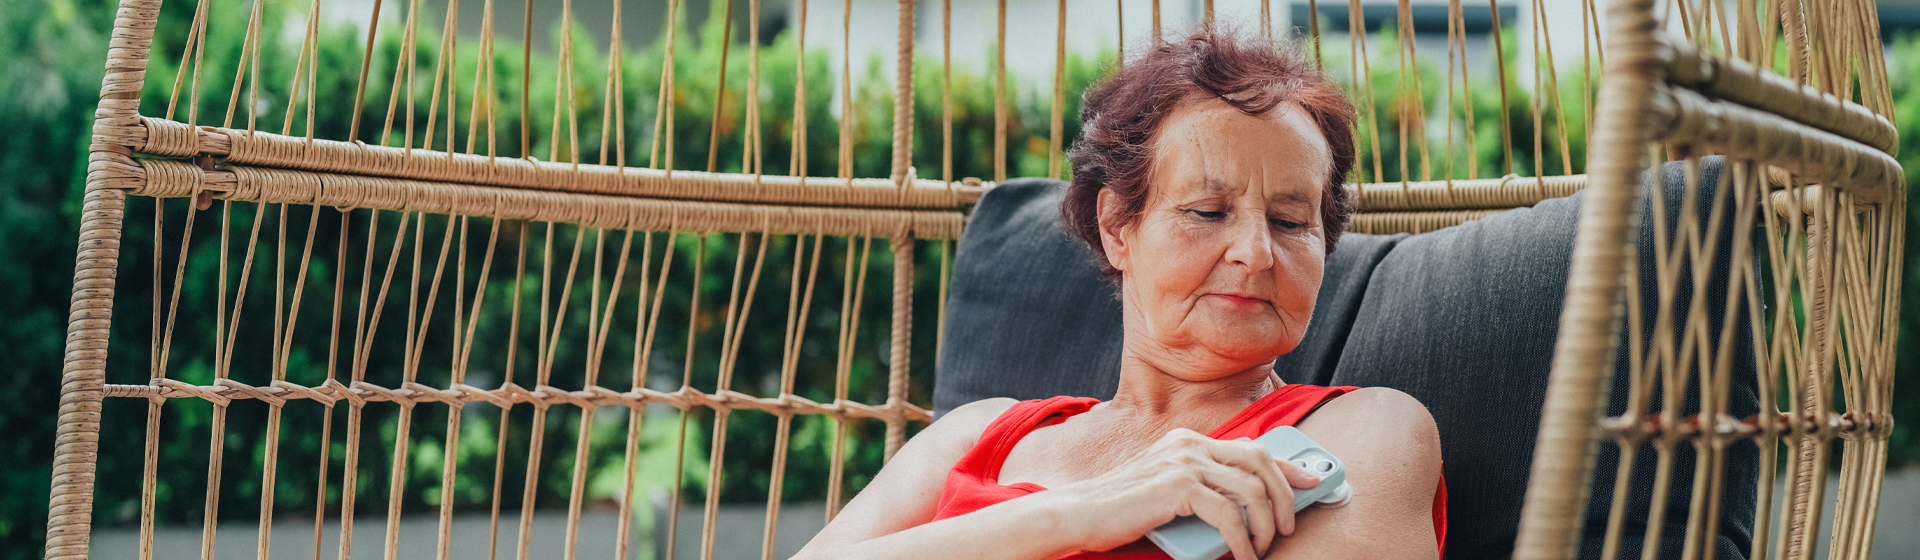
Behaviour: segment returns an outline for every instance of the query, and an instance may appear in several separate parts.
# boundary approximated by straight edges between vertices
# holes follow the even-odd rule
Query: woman
[[[1354,163],[1353,106],[1316,70],[1288,48],[1203,27],[1184,40],[1160,44],[1087,95],[1082,139],[1072,148],[1073,180],[1062,208],[1068,228],[1087,241],[1123,300],[1124,346],[1118,392],[1109,402],[1070,397],[1021,402],[994,398],[959,407],[924,430],[800,553],[804,558],[953,558],[1164,557],[1143,535],[1179,515],[1197,515],[1222,531],[1235,558],[1435,558],[1444,536],[1444,496],[1437,431],[1424,406],[1397,390],[1285,385],[1271,364],[1299,343],[1309,322],[1326,259],[1354,207],[1342,181]],[[1344,462],[1355,495],[1346,506],[1292,511],[1292,489],[1316,486],[1316,478],[1248,440],[1280,425],[1295,425]]]

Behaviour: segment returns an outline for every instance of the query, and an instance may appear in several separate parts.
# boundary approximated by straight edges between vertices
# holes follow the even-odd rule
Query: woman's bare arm
[[[1441,472],[1441,457],[1437,431],[1429,413],[1417,400],[1394,389],[1365,388],[1332,400],[1301,423],[1298,427],[1345,464],[1354,495],[1347,505],[1338,507],[1313,506],[1299,512],[1297,532],[1277,543],[1267,558],[1436,558],[1439,551],[1432,524],[1432,503]]]
[[[1041,557],[1057,550],[1072,551],[1071,545],[1059,543],[1053,524],[1058,518],[1043,500],[1012,500],[930,525],[948,472],[974,446],[986,426],[1017,401],[1001,398],[974,402],[955,409],[910,440],[881,472],[795,558],[964,558],[970,555],[1004,557]],[[993,547],[980,547],[983,534],[995,536]]]
[[[1181,515],[1196,515],[1220,528],[1238,558],[1254,558],[1268,551],[1274,535],[1293,531],[1292,486],[1312,486],[1318,479],[1289,463],[1277,462],[1259,445],[1247,440],[1219,441],[1182,428],[1172,431],[1122,467],[1094,478],[1001,502],[967,514],[931,522],[947,473],[975,444],[986,425],[1013,403],[1005,399],[963,406],[914,438],[851,504],[799,554],[800,558],[1050,558],[1077,550],[1106,550],[1137,540],[1150,529]]]

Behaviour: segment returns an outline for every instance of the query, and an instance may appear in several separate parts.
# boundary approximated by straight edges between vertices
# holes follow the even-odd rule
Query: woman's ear
[[[1107,260],[1114,269],[1124,271],[1129,269],[1129,247],[1126,235],[1132,228],[1122,225],[1126,221],[1123,216],[1124,210],[1119,196],[1109,189],[1102,188],[1097,195],[1097,219],[1103,250]]]

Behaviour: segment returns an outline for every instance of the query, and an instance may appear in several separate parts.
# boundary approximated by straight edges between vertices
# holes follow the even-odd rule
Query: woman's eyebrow
[[[1212,195],[1229,195],[1238,193],[1240,190],[1225,182],[1214,177],[1208,176],[1202,180],[1203,186],[1208,193]]]
[[[1288,190],[1276,193],[1269,197],[1269,203],[1292,205],[1292,204],[1305,205],[1311,205],[1314,201],[1314,196],[1294,190]]]

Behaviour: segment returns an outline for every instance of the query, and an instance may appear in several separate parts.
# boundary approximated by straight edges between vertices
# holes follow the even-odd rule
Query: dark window
[[[1449,8],[1445,5],[1414,5],[1409,7],[1416,34],[1447,33]],[[1341,33],[1348,31],[1350,11],[1346,3],[1335,0],[1325,0],[1317,3],[1320,32],[1325,33]],[[1397,23],[1400,17],[1397,4],[1372,4],[1362,6],[1362,15],[1366,31],[1376,32],[1388,23]],[[1494,19],[1489,7],[1483,3],[1477,6],[1462,5],[1462,16],[1467,34],[1484,34],[1492,31]],[[1310,7],[1307,2],[1297,1],[1291,5],[1291,20],[1296,27],[1307,28],[1310,24]],[[1517,10],[1513,5],[1499,7],[1498,15],[1501,26],[1511,27],[1518,23]]]

